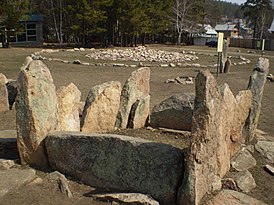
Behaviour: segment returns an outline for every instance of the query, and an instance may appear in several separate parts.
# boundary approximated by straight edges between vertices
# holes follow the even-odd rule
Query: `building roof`
[[[217,32],[213,29],[208,29],[206,32],[207,35],[217,35]]]
[[[236,28],[236,24],[218,24],[215,26],[215,30],[218,31],[231,31]]]

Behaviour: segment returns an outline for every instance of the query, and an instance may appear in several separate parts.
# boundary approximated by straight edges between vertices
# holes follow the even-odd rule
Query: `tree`
[[[1,7],[0,8],[0,25],[2,32],[2,39],[3,47],[7,47],[7,49],[10,45],[10,39],[12,31],[16,33],[20,33],[20,29],[22,25],[20,24],[20,20],[23,20],[24,16],[26,18],[25,14],[28,12],[28,3],[30,3],[26,0],[0,0]]]
[[[244,16],[247,17],[253,26],[253,37],[256,38],[256,37],[262,39],[265,31],[267,30],[267,22],[270,20],[272,12],[271,1],[272,0],[247,0],[242,7],[242,8],[244,11]]]

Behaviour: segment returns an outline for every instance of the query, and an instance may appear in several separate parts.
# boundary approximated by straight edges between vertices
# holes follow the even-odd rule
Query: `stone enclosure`
[[[73,83],[67,86],[56,89],[49,70],[42,61],[28,58],[21,70],[17,80],[17,95],[15,104],[17,128],[17,142],[21,163],[42,169],[50,168],[59,171],[76,179],[80,180],[86,184],[119,192],[126,192],[141,193],[149,195],[164,205],[179,204],[199,205],[204,195],[221,189],[222,185],[221,181],[230,168],[232,157],[241,149],[241,145],[252,140],[256,129],[260,112],[263,89],[269,67],[268,59],[260,58],[251,76],[247,90],[240,91],[235,97],[227,84],[218,86],[214,77],[208,70],[200,71],[195,80],[196,94],[185,94],[172,96],[153,108],[150,114],[150,71],[149,67],[143,67],[133,72],[124,85],[117,81],[112,81],[93,87],[88,94],[82,113],[79,112],[83,103],[80,102],[81,93]],[[117,129],[134,128],[141,128],[147,125],[157,128],[161,127],[187,131],[191,131],[191,145],[187,152],[169,145],[126,136],[103,134]],[[0,75],[0,111],[8,110],[10,106],[7,86],[8,82],[4,75]]]

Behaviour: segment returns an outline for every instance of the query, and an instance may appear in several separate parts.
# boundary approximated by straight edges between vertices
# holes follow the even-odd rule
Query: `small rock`
[[[235,180],[232,178],[226,178],[222,179],[222,188],[224,189],[237,190],[237,186]]]
[[[85,51],[85,49],[81,47],[79,50],[80,51]]]
[[[231,160],[231,166],[238,171],[243,171],[248,169],[256,165],[256,160],[254,158],[246,148],[244,148],[238,152]]]
[[[56,180],[58,185],[58,187],[60,191],[68,196],[68,198],[72,198],[72,194],[70,190],[68,185],[68,181],[64,175],[57,171],[53,172],[49,174],[49,178],[52,180]]]
[[[171,67],[175,67],[177,66],[173,63],[170,63],[169,66]]]
[[[273,167],[269,165],[265,165],[265,169],[273,175],[274,175],[274,167]]]
[[[168,79],[164,82],[167,83],[174,83],[175,81],[175,79]]]
[[[251,191],[252,189],[256,187],[256,183],[251,173],[247,170],[245,171],[235,173],[235,180],[237,185],[242,191],[247,193]]]
[[[0,170],[7,170],[11,168],[11,167],[15,165],[15,161],[14,160],[10,160],[0,159]]]
[[[75,51],[79,51],[81,49],[77,48],[72,49]]]
[[[97,194],[92,196],[95,198],[101,200],[108,201],[112,201],[120,203],[125,203],[129,205],[131,204],[134,205],[138,204],[139,205],[159,205],[159,203],[149,196],[143,194],[137,193],[119,193],[117,194]]]
[[[74,59],[73,64],[81,64],[81,61],[79,60],[75,60]]]
[[[185,81],[181,79],[179,78],[181,77],[177,77],[176,79],[175,77],[175,81],[179,83],[180,84],[185,84]]]
[[[255,144],[255,149],[263,156],[268,159],[273,163],[274,163],[274,142],[266,141],[258,141],[256,145]]]
[[[158,66],[163,67],[168,67],[170,65],[166,64],[161,64]]]

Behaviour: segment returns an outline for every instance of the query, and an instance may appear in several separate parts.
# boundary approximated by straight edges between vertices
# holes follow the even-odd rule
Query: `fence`
[[[254,49],[261,49],[262,47],[262,39],[246,39],[234,38],[230,38],[230,46],[235,47],[247,48]],[[265,50],[274,50],[274,39],[268,39],[266,40],[265,41]]]

